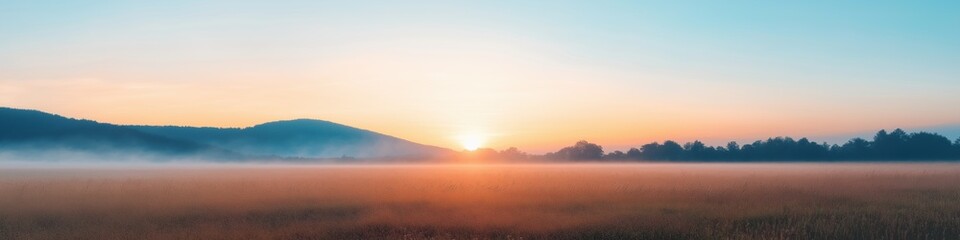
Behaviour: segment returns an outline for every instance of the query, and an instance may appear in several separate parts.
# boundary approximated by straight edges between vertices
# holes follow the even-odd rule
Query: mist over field
[[[335,1],[284,0],[266,1],[152,1],[0,0],[0,240],[280,239],[285,240],[542,240],[709,239],[735,240],[838,239],[871,240],[960,239],[960,1]]]
[[[756,164],[705,163],[663,164],[531,164],[273,165],[225,164],[202,165],[176,164],[76,166],[8,165],[0,167],[0,239],[226,239],[249,238],[302,239],[690,239],[717,238],[754,239],[956,239],[960,234],[960,164],[947,163],[909,164],[800,164],[778,163]]]

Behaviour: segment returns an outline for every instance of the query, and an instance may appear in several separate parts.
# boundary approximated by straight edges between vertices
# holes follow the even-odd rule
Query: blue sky
[[[960,124],[960,65],[960,2],[954,1],[455,1],[84,1],[0,1],[0,104],[45,110],[116,123],[241,126],[269,120],[305,117],[331,120],[449,147],[465,135],[481,135],[493,147],[515,146],[547,149],[583,138],[615,146],[650,140],[703,138],[718,141],[785,135],[821,136],[896,127],[923,127]]]

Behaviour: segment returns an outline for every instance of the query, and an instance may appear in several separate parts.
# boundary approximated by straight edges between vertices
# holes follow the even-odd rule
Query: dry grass
[[[0,239],[450,239],[960,239],[960,164],[605,164],[601,165],[418,165],[396,166],[250,166],[70,169],[42,168],[0,168]]]

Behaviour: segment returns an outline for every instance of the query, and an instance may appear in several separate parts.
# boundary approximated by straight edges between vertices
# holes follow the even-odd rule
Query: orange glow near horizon
[[[265,122],[301,118],[321,119],[383,133],[421,143],[455,149],[474,149],[482,147],[501,149],[516,147],[531,153],[549,152],[582,140],[598,143],[612,150],[638,146],[645,143],[669,139],[681,141],[703,140],[721,143],[732,140],[749,141],[777,136],[812,137],[861,131],[941,124],[957,112],[932,112],[923,117],[908,115],[889,116],[884,112],[847,112],[826,108],[829,114],[812,116],[767,102],[729,104],[722,102],[693,103],[669,98],[653,93],[639,96],[617,88],[601,88],[584,84],[561,84],[547,92],[543,87],[553,83],[538,81],[524,82],[494,81],[463,85],[446,83],[447,77],[425,83],[412,80],[409,84],[376,82],[389,76],[368,76],[353,85],[307,80],[288,80],[283,84],[274,84],[261,78],[248,76],[247,80],[202,83],[114,82],[96,79],[51,80],[0,85],[0,101],[11,107],[36,109],[66,116],[117,124],[246,127]],[[340,75],[325,77],[332,79],[350,79],[354,71],[363,72],[359,67],[341,69]],[[579,92],[590,98],[563,97],[563,92]],[[428,90],[418,90],[418,85],[437,86]]]
[[[114,124],[244,127],[272,121],[306,118],[325,120],[454,150],[516,147],[529,153],[546,153],[585,140],[615,151],[668,139],[684,142],[700,139],[714,146],[733,140],[743,142],[779,136],[812,137],[845,135],[886,129],[960,126],[960,80],[956,64],[959,54],[955,7],[936,4],[888,3],[863,12],[856,6],[803,2],[784,7],[774,4],[737,4],[706,0],[701,8],[690,8],[689,3],[632,1],[597,2],[445,1],[413,4],[403,0],[371,4],[358,1],[298,1],[280,4],[266,3],[147,1],[52,4],[42,1],[2,1],[0,7],[0,37],[0,54],[0,106],[30,109]],[[464,140],[462,134],[477,134],[476,140]]]
[[[402,34],[375,41],[350,43],[339,51],[303,50],[314,54],[297,54],[295,60],[276,64],[271,55],[250,59],[232,59],[218,55],[208,56],[214,64],[202,62],[202,67],[186,67],[190,62],[171,65],[152,65],[141,62],[155,55],[127,55],[115,51],[117,61],[100,64],[90,63],[80,70],[0,74],[0,105],[41,110],[66,116],[117,124],[245,127],[271,121],[304,118],[327,120],[421,143],[455,149],[516,147],[527,152],[544,153],[585,140],[615,149],[668,139],[687,141],[698,139],[720,143],[732,140],[753,140],[777,136],[812,137],[899,127],[905,128],[960,123],[960,111],[947,111],[942,108],[956,101],[950,88],[915,90],[923,96],[895,95],[905,101],[890,102],[891,96],[882,94],[861,94],[851,98],[850,92],[863,91],[860,84],[837,85],[825,90],[803,81],[761,84],[734,81],[721,76],[691,74],[683,69],[653,70],[608,67],[602,62],[588,62],[569,55],[569,49],[534,39],[518,39],[496,32],[478,37],[424,30],[414,37]],[[878,83],[873,88],[900,88],[896,83]],[[880,103],[887,103],[882,107],[865,107]],[[812,75],[804,77],[814,79],[824,76]],[[462,134],[475,134],[466,140]]]
[[[591,84],[577,79],[588,79],[594,74],[569,72],[561,76],[532,66],[523,71],[508,66],[506,57],[472,63],[500,69],[495,72],[477,72],[461,63],[445,65],[439,59],[432,63],[393,63],[404,58],[394,57],[375,62],[352,60],[322,66],[325,71],[274,76],[284,81],[271,81],[268,73],[240,75],[222,73],[214,79],[233,79],[232,81],[164,82],[154,78],[132,81],[107,81],[131,77],[120,73],[110,77],[14,82],[0,85],[0,101],[5,106],[40,110],[71,117],[118,124],[246,127],[265,122],[301,118],[321,119],[391,135],[420,143],[456,149],[487,147],[497,149],[516,147],[533,154],[553,151],[581,140],[595,142],[613,150],[669,139],[681,141],[703,140],[717,144],[732,140],[749,141],[778,136],[812,137],[882,129],[919,127],[950,123],[949,119],[960,117],[956,111],[940,111],[922,106],[914,107],[912,111],[927,112],[921,115],[889,115],[886,109],[848,111],[849,106],[823,106],[816,115],[802,111],[806,106],[793,102],[804,100],[785,98],[780,102],[752,101],[723,97],[724,89],[694,90],[705,99],[726,99],[722,101],[702,101],[695,99],[677,99],[668,95],[679,93],[673,87],[652,85],[635,89]],[[381,69],[394,74],[372,73],[366,69]],[[431,70],[433,65],[443,66],[444,72]],[[475,135],[466,141],[464,134]]]

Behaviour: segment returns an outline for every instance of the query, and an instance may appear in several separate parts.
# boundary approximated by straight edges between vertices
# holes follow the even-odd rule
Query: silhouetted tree
[[[944,159],[948,158],[952,155],[953,146],[949,139],[940,135],[926,132],[917,132],[908,135],[904,144],[901,148],[904,159],[920,159],[927,160]]]
[[[641,154],[640,155],[640,159],[655,160],[669,160],[662,154],[661,150],[661,145],[657,142],[646,144],[640,147]]]
[[[845,159],[866,159],[872,157],[873,153],[870,142],[864,139],[860,138],[855,138],[850,140],[838,149],[833,150],[838,153],[834,156]]]
[[[675,154],[668,154],[664,145],[654,142],[655,143],[646,144],[640,147],[641,152],[640,157],[641,159],[650,160],[677,160],[679,157],[679,153]],[[671,142],[674,144],[676,142]],[[682,152],[682,149],[679,150]]]
[[[954,156],[960,156],[960,138],[958,138],[954,143]]]
[[[579,141],[573,146],[567,147],[560,150],[548,158],[568,160],[597,160],[602,159],[603,155],[603,151],[602,147],[596,144],[590,143],[586,141]]]
[[[900,159],[907,158],[904,151],[905,143],[907,140],[907,135],[902,129],[897,129],[888,134],[885,130],[880,130],[874,138],[873,145],[873,149],[875,153],[875,156],[892,160],[895,159]]]
[[[682,145],[674,141],[666,141],[662,144],[655,142],[643,145],[638,148],[632,148],[626,152],[615,151],[603,156],[602,147],[583,141],[554,153],[548,153],[545,157],[550,159],[595,160],[601,158],[612,160],[706,161],[838,161],[861,161],[868,160],[873,161],[894,160],[898,161],[921,160],[960,160],[960,138],[952,142],[947,138],[938,134],[925,132],[907,133],[899,128],[891,132],[880,130],[871,141],[861,138],[854,138],[841,145],[813,142],[806,138],[795,139],[788,137],[777,137],[742,145],[732,141],[721,147],[708,146],[700,141],[689,142]]]
[[[741,157],[741,149],[740,145],[736,142],[732,141],[727,143],[726,152],[725,156],[723,156],[720,158],[727,160],[733,159],[737,159]]]
[[[482,159],[483,161],[502,160],[500,156],[496,150],[491,148],[481,148],[471,151],[464,151],[465,155],[469,159]]]
[[[642,154],[640,150],[636,148],[632,148],[628,150],[626,154],[629,159],[633,159],[638,160],[642,159]],[[960,139],[958,139],[958,142],[960,142]]]
[[[823,145],[815,143],[810,141],[806,138],[802,138],[796,142],[797,146],[796,149],[797,153],[793,158],[796,160],[819,160],[826,159],[830,155],[829,150],[829,146],[825,142]]]
[[[603,159],[610,160],[624,160],[628,159],[628,158],[627,154],[621,151],[613,151],[604,156]]]
[[[521,151],[515,147],[510,147],[509,149],[503,150],[499,152],[499,156],[501,159],[512,160],[521,160],[529,158],[529,155],[526,153]]]
[[[685,154],[683,154],[683,159],[701,159],[706,151],[706,146],[700,141],[695,141],[693,142],[689,142],[684,144],[683,146]]]

